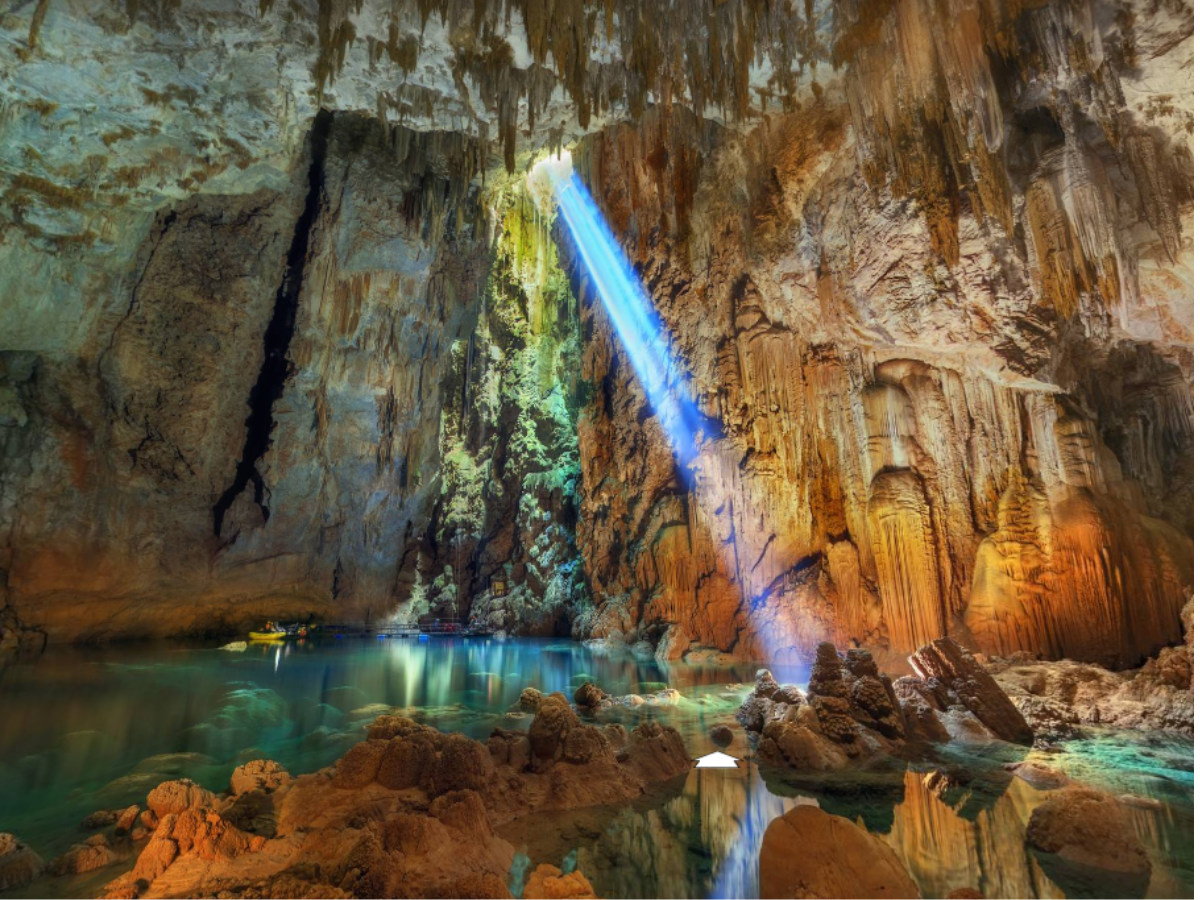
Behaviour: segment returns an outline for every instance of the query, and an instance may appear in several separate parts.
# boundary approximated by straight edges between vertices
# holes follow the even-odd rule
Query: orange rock
[[[168,815],[199,807],[213,806],[216,798],[212,792],[187,779],[180,779],[162,783],[150,791],[147,797],[147,806],[149,811],[160,820]]]
[[[237,767],[231,775],[230,784],[230,791],[234,796],[255,790],[259,790],[269,794],[291,781],[291,777],[281,765],[271,760],[254,760]]]
[[[530,900],[594,900],[597,896],[587,878],[578,869],[565,875],[558,868],[548,864],[540,864],[531,875],[522,896]]]
[[[22,887],[38,876],[43,870],[42,860],[33,850],[10,833],[0,833],[0,890],[7,890]]]
[[[918,898],[920,894],[898,857],[884,842],[849,820],[828,814],[813,805],[799,805],[769,824],[759,854],[761,896],[777,898]]]

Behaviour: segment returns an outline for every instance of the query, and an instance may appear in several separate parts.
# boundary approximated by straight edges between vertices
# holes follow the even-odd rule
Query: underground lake
[[[722,726],[741,732],[736,713],[755,688],[755,666],[670,663],[592,652],[578,643],[562,640],[415,637],[407,639],[345,638],[256,644],[230,651],[213,644],[163,644],[51,649],[32,664],[0,672],[0,760],[0,796],[4,797],[5,823],[48,856],[63,854],[90,834],[80,823],[97,811],[137,805],[160,782],[185,777],[218,794],[227,788],[234,768],[252,759],[270,758],[297,776],[336,763],[379,715],[402,715],[436,728],[485,741],[495,728],[528,728],[532,715],[519,704],[525,688],[570,694],[591,682],[626,700],[595,711],[585,721],[631,727],[651,719],[678,729],[690,758],[718,749],[709,733]],[[601,897],[757,897],[759,849],[769,822],[798,804],[809,804],[859,820],[902,858],[924,896],[945,896],[954,889],[977,888],[989,896],[1062,897],[1063,891],[1024,844],[1029,815],[1047,792],[1004,769],[1019,760],[1049,763],[1078,782],[1124,795],[1154,866],[1144,897],[1190,896],[1194,875],[1194,777],[1191,739],[1091,727],[1063,753],[1032,753],[982,742],[847,774],[808,779],[744,762],[736,769],[690,769],[630,803],[518,817],[497,830],[516,850],[508,878],[518,894],[529,871],[542,863],[580,867]],[[63,873],[11,896],[91,896],[112,874]],[[131,861],[137,848],[127,839],[113,841],[114,867]],[[724,747],[737,759],[750,754],[740,735]],[[776,673],[803,686],[809,672],[799,669]]]
[[[1195,281],[1194,8],[1188,0],[11,0],[0,8],[0,899],[617,898],[1190,898],[1194,896]]]

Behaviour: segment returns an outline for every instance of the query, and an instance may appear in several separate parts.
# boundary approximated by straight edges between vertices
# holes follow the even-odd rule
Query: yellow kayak
[[[287,632],[252,632],[248,633],[251,640],[262,641],[273,641],[286,639]]]

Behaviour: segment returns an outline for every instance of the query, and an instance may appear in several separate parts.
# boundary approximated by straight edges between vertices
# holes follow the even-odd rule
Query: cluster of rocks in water
[[[956,741],[1004,741],[1027,747],[1058,734],[1035,728],[981,661],[950,639],[940,639],[918,650],[909,660],[916,674],[893,679],[881,673],[868,651],[853,649],[841,656],[831,644],[819,645],[807,691],[777,683],[768,670],[760,670],[753,689],[736,716],[755,741],[759,765],[804,773],[823,773],[866,764],[928,745]],[[1144,896],[1151,874],[1151,862],[1138,837],[1128,809],[1144,802],[1132,796],[1118,797],[1077,784],[1062,772],[1034,759],[1004,765],[1006,772],[1049,794],[1031,814],[1024,839],[1045,872],[1071,896],[1092,896],[1101,885],[1121,896]],[[760,853],[762,897],[920,897],[916,886],[893,850],[859,824],[802,804],[770,823]],[[1190,683],[1192,660],[1189,649],[1185,662],[1180,653],[1164,651],[1176,679],[1185,668]],[[928,776],[951,785],[955,776],[935,770]],[[979,897],[978,891],[966,887],[948,896]],[[1126,685],[1144,676],[1126,676]]]
[[[216,895],[227,897],[473,896],[583,898],[594,896],[586,875],[541,864],[523,886],[509,884],[515,850],[497,830],[527,815],[630,801],[691,769],[680,733],[649,718],[630,729],[611,714],[681,702],[672,689],[615,697],[586,680],[568,696],[525,688],[511,716],[532,719],[527,730],[496,729],[485,743],[441,731],[400,715],[381,715],[333,767],[295,778],[272,760],[256,760],[235,768],[227,790],[219,795],[185,779],[166,781],[150,791],[144,804],[96,811],[80,825],[90,835],[48,864],[13,835],[0,834],[0,890],[26,885],[41,874],[80,875],[136,858],[131,869],[105,886],[109,898]],[[909,658],[915,674],[894,678],[881,672],[868,650],[818,646],[807,690],[781,684],[765,669],[735,714],[764,769],[819,774],[863,766],[892,757],[913,758],[932,744],[1000,740],[1023,746],[1074,734],[1063,725],[1106,719],[1079,709],[1132,710],[1137,698],[1155,697],[1174,723],[1190,730],[1191,714],[1171,691],[1192,691],[1191,616],[1186,647],[1170,649],[1137,674],[1114,675],[1125,693],[1069,664],[1010,659],[986,664],[950,639],[935,640]],[[1027,822],[1026,842],[1056,883],[1088,891],[1099,874],[1131,896],[1141,895],[1150,877],[1150,863],[1127,814],[1130,800],[1080,786],[1045,763],[1026,760],[1007,765],[1008,773],[1048,793]],[[763,896],[796,897],[866,896],[917,897],[917,888],[894,851],[858,823],[803,804],[774,820],[766,831],[760,854]],[[713,744],[727,748],[735,738],[732,728],[717,722],[708,731]],[[954,775],[931,772],[950,786]],[[967,888],[954,896],[978,896]]]
[[[780,686],[768,670],[759,671],[754,689],[737,712],[737,720],[756,740],[756,757],[761,764],[814,772],[832,771],[885,755],[894,755],[908,744],[944,742],[973,735],[1029,745],[1035,740],[1032,730],[1008,697],[977,660],[950,639],[937,640],[918,651],[910,660],[918,674],[894,679],[880,672],[869,651],[853,648],[843,655],[830,643],[819,644],[807,691],[794,686]]]
[[[514,849],[495,829],[524,815],[632,800],[659,782],[684,774],[692,765],[678,732],[649,721],[629,730],[617,724],[601,728],[581,722],[564,694],[539,695],[528,732],[497,729],[485,744],[395,715],[378,716],[366,736],[330,768],[295,778],[269,759],[249,762],[234,771],[227,791],[219,795],[185,779],[164,782],[150,792],[144,805],[90,815],[85,827],[107,828],[45,867],[34,851],[10,835],[0,836],[0,887],[26,885],[45,870],[53,874],[75,874],[101,868],[117,860],[108,843],[119,834],[139,848],[133,868],[108,884],[102,896],[113,898],[180,896],[264,897],[437,896],[508,897]],[[528,897],[594,897],[584,874],[542,865],[534,871],[522,894]]]

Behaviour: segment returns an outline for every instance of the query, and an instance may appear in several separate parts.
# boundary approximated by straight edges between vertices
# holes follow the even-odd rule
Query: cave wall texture
[[[827,638],[899,656],[947,632],[989,653],[1030,652],[1128,665],[1181,636],[1178,612],[1193,581],[1192,10],[1185,2],[1106,0],[750,0],[677,9],[664,2],[149,2],[30,0],[0,15],[0,626],[67,640],[223,632],[270,616],[351,619],[467,615],[498,629],[652,646],[664,659],[715,653],[789,659]],[[536,159],[565,145],[643,281],[672,342],[677,391],[694,398],[711,424],[694,464],[680,468],[561,224],[531,197],[523,174]]]

